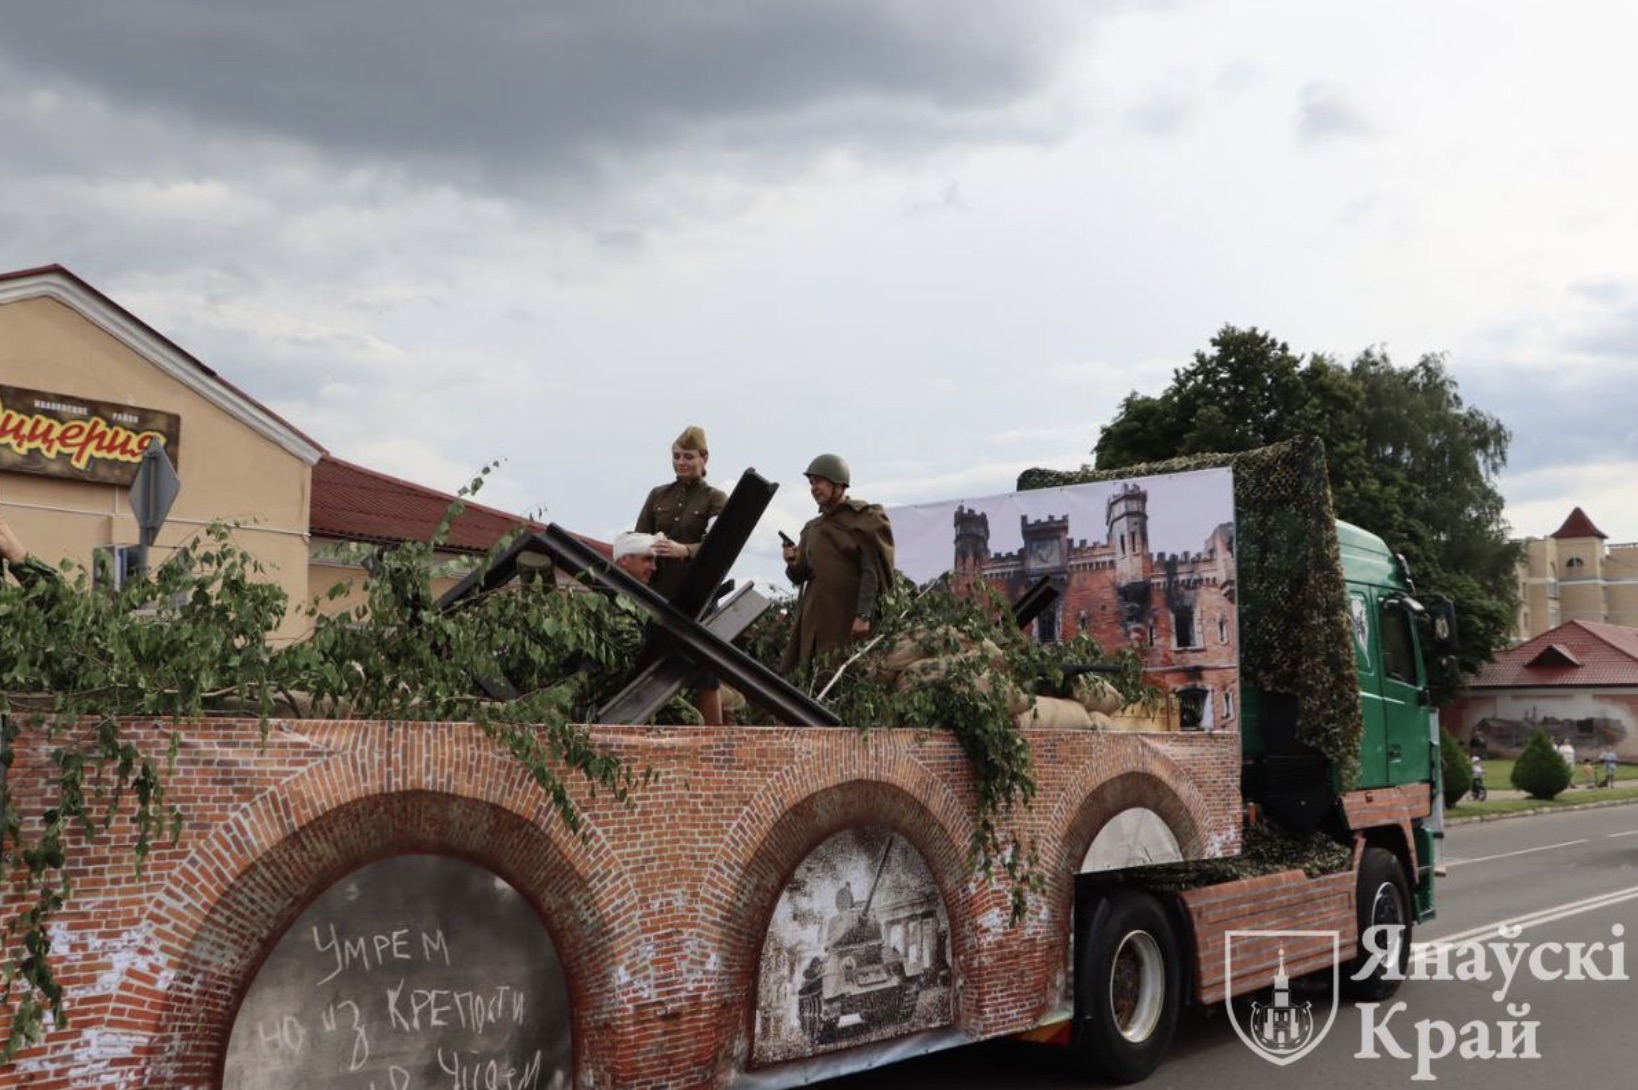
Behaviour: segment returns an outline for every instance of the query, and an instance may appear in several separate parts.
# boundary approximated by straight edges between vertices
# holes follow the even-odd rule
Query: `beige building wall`
[[[1522,642],[1562,623],[1558,567],[1557,541],[1550,537],[1526,540],[1524,554],[1518,570],[1520,609],[1514,633],[1515,642]]]
[[[1602,568],[1604,576],[1609,623],[1638,628],[1638,543],[1621,543],[1609,547]]]
[[[1603,539],[1593,536],[1563,539],[1547,538],[1527,539],[1519,573],[1520,607],[1514,637],[1520,643],[1565,622],[1576,620],[1638,627],[1638,542],[1607,545]]]
[[[284,587],[293,606],[308,600],[308,522],[312,466],[322,451],[250,399],[212,377],[199,364],[120,309],[68,277],[48,276],[43,283],[0,283],[0,384],[162,411],[181,418],[176,467],[182,486],[149,560],[161,564],[177,547],[213,521],[237,522],[236,541],[266,567],[266,577]],[[140,536],[126,486],[10,471],[0,473],[0,511],[34,553],[52,564],[65,557],[90,569],[95,545],[136,543]],[[289,638],[304,626],[293,608],[276,638]]]
[[[367,596],[363,590],[368,576],[361,564],[346,562],[322,555],[313,555],[308,564],[308,592],[324,613],[336,615],[367,605]],[[429,581],[432,597],[440,598],[459,583],[465,572],[477,563],[475,558],[451,553],[439,553],[433,559],[440,569],[459,569],[463,574],[437,575]]]

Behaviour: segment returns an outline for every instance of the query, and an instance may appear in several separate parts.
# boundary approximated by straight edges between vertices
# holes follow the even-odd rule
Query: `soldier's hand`
[[[798,555],[798,549],[793,545],[782,546],[782,558],[787,565],[792,565],[796,562]]]
[[[871,621],[867,618],[855,616],[852,622],[851,630],[851,634],[854,639],[861,639],[869,635],[871,628]]]

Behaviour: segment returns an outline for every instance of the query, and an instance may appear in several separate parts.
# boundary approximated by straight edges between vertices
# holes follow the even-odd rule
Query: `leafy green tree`
[[[1545,732],[1538,729],[1531,736],[1515,762],[1510,779],[1512,786],[1534,798],[1549,800],[1565,790],[1571,782],[1574,772],[1554,748],[1551,740]]]
[[[1505,464],[1510,434],[1496,417],[1465,404],[1440,355],[1428,354],[1409,367],[1396,367],[1382,348],[1367,348],[1346,368],[1320,353],[1301,358],[1267,332],[1225,326],[1212,338],[1210,352],[1196,352],[1190,364],[1174,371],[1171,385],[1157,397],[1130,393],[1093,448],[1099,471],[1198,453],[1233,453],[1309,434],[1324,440],[1337,517],[1375,531],[1406,558],[1421,591],[1446,595],[1458,605],[1462,632],[1461,668],[1471,674],[1506,642],[1517,609],[1516,548],[1509,540],[1494,479]]]

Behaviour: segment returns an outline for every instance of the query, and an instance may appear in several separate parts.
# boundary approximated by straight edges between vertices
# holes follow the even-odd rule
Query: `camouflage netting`
[[[1315,878],[1348,870],[1352,865],[1352,850],[1322,833],[1295,836],[1267,823],[1250,823],[1245,827],[1241,853],[1232,857],[1162,864],[1137,868],[1124,875],[1148,890],[1177,891],[1297,869],[1302,869],[1308,878]]]
[[[1296,740],[1333,760],[1344,790],[1357,779],[1362,722],[1358,696],[1359,684],[1349,631],[1348,604],[1321,441],[1308,437],[1240,454],[1195,456],[1109,471],[1086,468],[1077,471],[1027,470],[1019,478],[1020,491],[1224,467],[1233,471],[1242,689],[1289,696],[1296,702]]]

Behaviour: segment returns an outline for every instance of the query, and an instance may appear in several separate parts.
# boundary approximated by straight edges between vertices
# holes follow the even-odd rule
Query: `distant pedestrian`
[[[1613,788],[1615,783],[1618,761],[1618,757],[1612,747],[1606,747],[1600,758],[1602,765],[1603,772],[1602,787]]]
[[[1480,759],[1488,759],[1488,740],[1482,728],[1475,728],[1470,737],[1470,751]]]
[[[1573,780],[1577,759],[1575,750],[1572,744],[1566,740],[1555,745],[1555,752],[1565,764]]]

